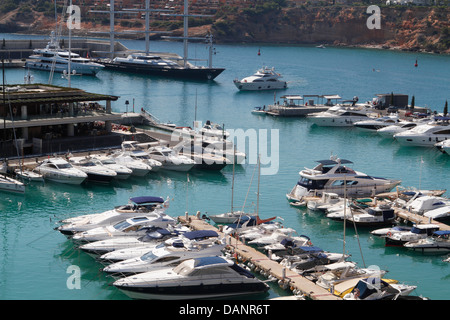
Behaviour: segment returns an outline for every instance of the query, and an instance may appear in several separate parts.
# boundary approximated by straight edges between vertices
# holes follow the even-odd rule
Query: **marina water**
[[[446,56],[370,49],[266,45],[217,45],[213,65],[227,68],[215,81],[208,82],[175,80],[107,71],[101,71],[96,77],[72,76],[72,86],[91,92],[121,96],[113,105],[113,112],[126,112],[143,108],[164,122],[171,122],[181,126],[192,126],[194,119],[225,124],[225,129],[256,130],[259,142],[268,144],[266,155],[273,160],[272,165],[277,166],[276,174],[260,175],[259,215],[263,218],[278,216],[284,220],[284,224],[311,238],[313,244],[331,252],[343,252],[343,224],[329,220],[322,214],[291,207],[285,197],[298,180],[301,168],[314,166],[316,160],[328,159],[331,154],[354,162],[353,168],[371,175],[402,180],[402,186],[426,189],[450,189],[450,156],[428,148],[400,147],[395,141],[353,128],[333,128],[315,127],[306,118],[280,118],[251,114],[253,107],[271,104],[285,94],[338,94],[346,100],[358,96],[360,102],[370,100],[378,93],[401,93],[416,97],[414,103],[442,113],[446,99],[450,101],[450,57]],[[97,299],[101,300],[128,299],[111,285],[112,281],[99,270],[102,266],[87,255],[75,249],[71,241],[55,230],[58,220],[75,215],[101,212],[126,203],[131,196],[151,195],[171,198],[168,214],[176,217],[186,213],[216,214],[229,211],[231,204],[232,167],[228,166],[220,172],[192,171],[188,174],[162,171],[142,178],[132,178],[109,185],[88,184],[73,186],[50,183],[28,185],[26,195],[0,194],[0,299]],[[446,256],[432,256],[384,246],[384,242],[371,236],[367,230],[358,230],[361,253],[354,228],[347,228],[345,249],[360,266],[376,265],[388,272],[387,277],[418,287],[415,294],[435,299],[449,299],[450,264],[442,261]],[[274,67],[288,82],[288,89],[276,92],[239,92],[233,84],[232,79],[248,76],[262,66]],[[257,179],[254,162],[235,168],[234,207],[239,208],[246,202],[247,212],[256,210]],[[182,44],[173,42],[151,42],[151,50],[182,54]],[[5,76],[8,84],[23,83],[26,69],[8,69]],[[191,44],[188,51],[191,58],[204,59],[208,56],[205,44]],[[79,267],[81,278],[80,289],[70,286],[71,266]],[[274,285],[264,299],[290,294]],[[144,41],[123,40],[129,49],[145,49]],[[34,83],[47,83],[49,73],[35,71]],[[55,74],[53,84],[66,86],[68,81]],[[29,38],[33,36],[3,34],[4,39]],[[273,144],[271,138],[277,134],[280,140]]]

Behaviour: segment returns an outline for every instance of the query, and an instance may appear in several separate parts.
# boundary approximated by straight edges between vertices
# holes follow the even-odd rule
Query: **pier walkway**
[[[317,285],[293,271],[286,268],[275,261],[271,260],[264,254],[234,238],[228,236],[227,243],[233,250],[235,255],[236,255],[242,260],[251,262],[258,268],[262,270],[267,274],[276,278],[292,290],[295,290],[306,297],[313,300],[343,300],[325,289]],[[186,216],[180,216],[179,221],[187,224],[196,230],[215,230],[219,235],[224,236],[218,229],[207,222],[194,216],[184,217]]]

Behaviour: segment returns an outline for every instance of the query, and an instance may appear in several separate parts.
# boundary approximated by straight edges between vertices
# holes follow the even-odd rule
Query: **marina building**
[[[1,158],[34,155],[43,155],[70,151],[112,147],[120,145],[122,141],[121,135],[112,132],[113,123],[120,123],[121,114],[112,112],[111,103],[120,97],[115,96],[92,93],[76,88],[64,87],[44,84],[1,85],[0,98],[0,146]]]

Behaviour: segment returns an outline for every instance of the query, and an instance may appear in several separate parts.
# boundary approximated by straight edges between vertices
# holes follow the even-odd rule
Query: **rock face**
[[[235,9],[221,12],[212,25],[205,25],[189,29],[189,35],[199,37],[212,32],[217,42],[228,42],[239,43],[244,42],[263,43],[304,44],[320,44],[350,46],[365,46],[445,53],[450,53],[450,6],[428,6],[424,7],[414,6],[380,6],[380,29],[368,29],[367,21],[373,13],[366,13],[368,6],[332,5],[317,6],[313,5],[304,5],[295,8],[283,8],[271,6],[250,8],[239,10]],[[0,17],[0,31],[7,32],[24,32],[49,34],[50,30],[54,30],[54,18],[35,11],[26,12],[16,9]],[[109,31],[109,25],[98,24],[94,25],[90,22],[82,23],[82,29],[74,32],[80,35],[89,35],[91,31]],[[182,35],[182,29],[172,30],[175,35]],[[116,25],[116,31],[123,29],[120,25]],[[151,38],[155,39],[160,36],[156,35]]]
[[[450,8],[422,7],[381,7],[380,16],[380,29],[368,29],[367,20],[373,15],[366,13],[367,7],[362,6],[350,7],[328,6],[326,7],[305,7],[279,10],[265,13],[255,17],[244,12],[233,16],[228,16],[215,22],[212,27],[212,31],[217,41],[222,42],[256,42],[279,43],[319,44],[362,46],[375,46],[409,50],[436,51],[450,53],[449,23],[450,19]]]

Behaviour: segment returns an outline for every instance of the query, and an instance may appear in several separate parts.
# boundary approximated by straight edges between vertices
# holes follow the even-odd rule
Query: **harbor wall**
[[[49,41],[49,39],[27,39],[23,40],[7,39],[9,40],[4,39],[0,41],[0,57],[7,60],[14,59],[25,59],[32,55],[34,49],[40,49],[45,48]],[[104,40],[71,39],[71,51],[79,54],[83,57],[90,56],[88,57],[95,58],[108,57],[110,50],[110,41],[105,40]],[[128,52],[128,48],[119,42],[116,41],[114,50],[116,55]],[[68,49],[69,45],[68,39],[62,39],[58,42],[62,49]]]

